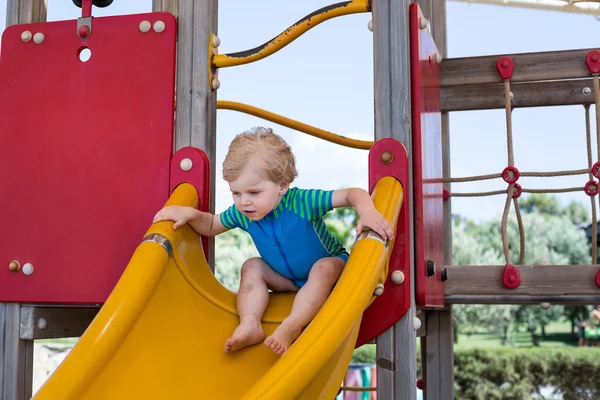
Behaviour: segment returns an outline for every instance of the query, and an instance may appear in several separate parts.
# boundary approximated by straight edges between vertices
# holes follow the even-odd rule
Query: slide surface
[[[281,358],[261,343],[231,354],[223,351],[225,340],[231,335],[239,320],[236,311],[236,294],[223,287],[216,279],[207,266],[198,235],[187,225],[173,232],[171,221],[152,225],[109,298],[70,354],[35,396],[35,400],[114,399],[333,399],[337,393],[351,358],[363,310],[373,301],[373,289],[387,274],[388,251],[382,242],[370,239],[358,241],[343,274],[323,308],[288,352]],[[402,204],[403,189],[396,179],[386,177],[380,180],[372,194],[376,206],[394,227]],[[268,310],[263,319],[264,332],[269,335],[290,312],[293,294],[271,294]],[[174,192],[166,205],[197,206],[197,193],[190,184],[182,184]]]

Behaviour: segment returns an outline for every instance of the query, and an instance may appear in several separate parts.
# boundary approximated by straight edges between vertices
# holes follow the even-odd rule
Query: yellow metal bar
[[[326,131],[303,123],[256,107],[241,103],[231,101],[217,100],[217,108],[237,111],[258,117],[319,138],[331,142],[348,147],[367,150],[371,148],[374,142],[370,141],[364,141],[349,138]]]
[[[369,0],[353,0],[339,3],[324,7],[308,15],[293,25],[271,40],[255,48],[245,51],[226,54],[215,55],[213,59],[213,66],[216,68],[222,68],[246,64],[268,57],[286,46],[313,27],[329,19],[349,14],[370,12]]]

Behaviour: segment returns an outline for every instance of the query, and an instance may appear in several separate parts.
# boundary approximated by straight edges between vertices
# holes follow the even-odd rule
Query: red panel
[[[444,288],[441,278],[441,271],[444,264],[443,205],[441,123],[440,100],[440,71],[435,43],[427,29],[420,29],[419,19],[421,18],[418,4],[414,3],[410,5],[411,82],[413,137],[414,207],[415,243],[415,292],[417,305],[423,307],[442,307],[444,303]],[[427,261],[433,261],[436,267],[434,275],[428,276]]]
[[[198,210],[208,212],[210,205],[210,161],[207,155],[201,150],[191,147],[185,147],[176,152],[171,161],[170,190],[172,193],[177,186],[183,183],[188,183],[193,185],[197,190],[199,199]],[[205,256],[208,260],[208,241],[207,237],[202,237],[202,242]]]
[[[0,244],[0,301],[71,303],[102,303],[113,288],[156,213],[169,197],[169,173],[173,136],[176,32],[176,19],[167,12],[93,19],[91,35],[86,39],[78,38],[76,20],[13,26],[7,28],[2,37],[0,68],[0,193],[0,219],[4,228]],[[11,260],[34,264],[34,274],[11,273],[7,267]],[[166,25],[164,32],[140,32],[139,25],[144,19],[152,23],[161,19]],[[21,37],[24,31],[44,34],[43,43],[24,42]],[[79,50],[85,47],[91,50],[91,57],[86,63],[79,60]]]
[[[384,332],[405,315],[411,305],[410,292],[410,257],[411,259],[409,208],[407,203],[410,198],[410,188],[408,184],[408,155],[405,147],[395,139],[387,138],[376,142],[371,149],[369,155],[369,191],[372,193],[376,183],[385,176],[395,177],[402,185],[404,190],[404,202],[398,220],[395,239],[390,258],[388,272],[388,277],[385,282],[383,294],[376,298],[369,308],[364,312],[358,337],[356,347],[359,347],[375,338]],[[392,283],[391,274],[395,271],[402,271],[405,277],[404,282],[399,285]],[[384,164],[381,160],[381,154],[386,151],[392,152],[393,160],[388,164]]]

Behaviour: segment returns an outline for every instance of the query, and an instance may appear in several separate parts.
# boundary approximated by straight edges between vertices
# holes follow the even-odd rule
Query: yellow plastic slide
[[[374,288],[387,274],[388,251],[382,242],[369,237],[356,243],[344,273],[323,308],[287,353],[281,358],[261,343],[234,353],[224,353],[224,344],[239,321],[236,311],[236,294],[223,287],[207,267],[198,235],[188,225],[173,232],[171,222],[160,222],[151,226],[144,241],[137,249],[123,275],[97,316],[68,356],[35,396],[35,400],[132,399],[333,399],[338,391],[351,358],[363,311],[373,299]],[[394,227],[402,205],[403,193],[400,182],[386,176],[378,183],[373,195],[376,206]],[[293,299],[292,294],[272,294],[262,323],[266,334],[270,334],[289,313]],[[174,192],[166,205],[197,206],[197,192],[190,184],[182,184]]]

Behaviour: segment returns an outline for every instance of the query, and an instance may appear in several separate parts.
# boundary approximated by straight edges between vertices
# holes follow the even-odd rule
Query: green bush
[[[487,400],[510,400],[531,399],[533,394],[538,394],[541,388],[549,385],[555,387],[564,400],[600,399],[600,351],[585,348],[553,349],[528,348],[524,349],[506,347],[495,349],[476,349],[460,350],[455,353],[454,377],[455,383],[455,398],[460,399]]]
[[[558,349],[540,348],[519,348],[503,347],[501,348],[482,348],[456,349],[454,356],[454,369],[455,399],[466,400],[527,400],[540,393],[541,388],[549,386],[556,388],[556,396],[562,396],[562,400],[575,400],[600,399],[600,349],[588,348],[562,348]],[[375,363],[375,345],[365,345],[354,352],[353,362]]]

